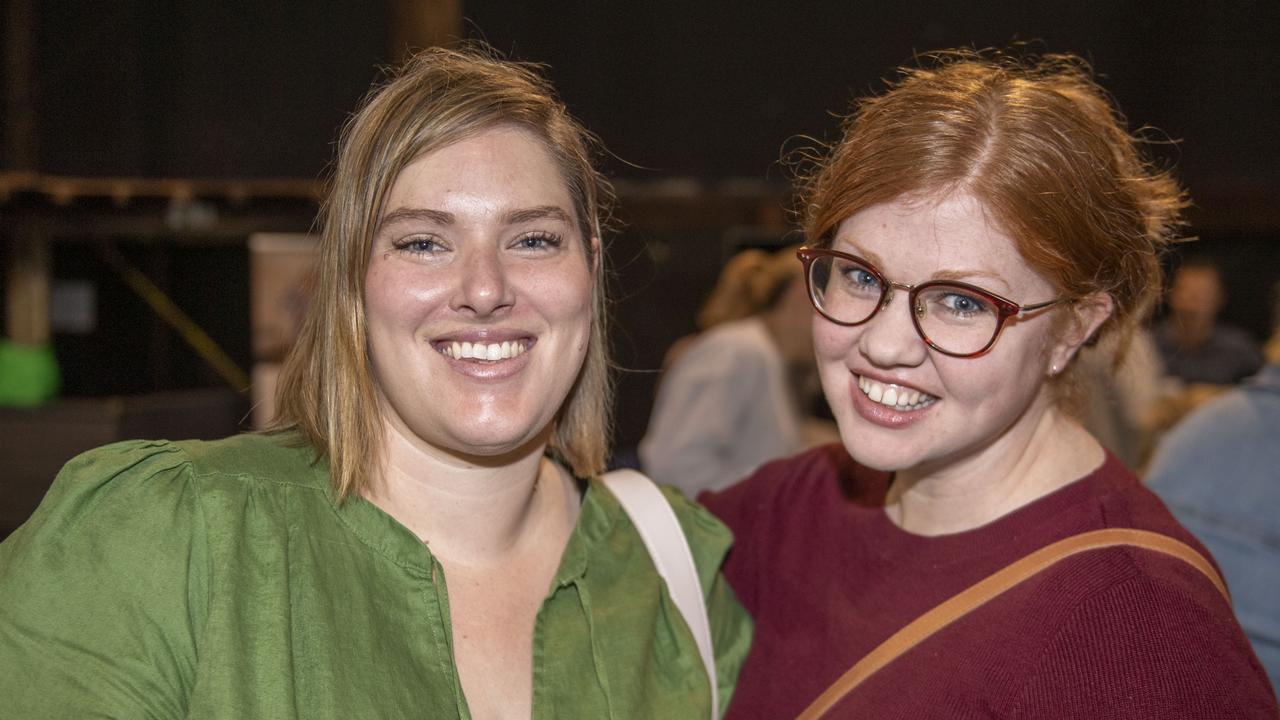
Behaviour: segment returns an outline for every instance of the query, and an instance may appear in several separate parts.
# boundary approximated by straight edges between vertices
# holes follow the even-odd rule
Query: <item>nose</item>
[[[507,276],[507,271],[499,247],[472,247],[463,253],[462,261],[459,265],[460,276],[455,294],[451,304],[453,310],[483,317],[499,313],[513,304],[512,287]]]
[[[928,353],[928,347],[918,333],[911,317],[912,310],[908,293],[894,289],[891,293],[887,303],[871,319],[861,326],[862,331],[858,343],[859,351],[871,362],[878,367],[916,366],[923,363]]]

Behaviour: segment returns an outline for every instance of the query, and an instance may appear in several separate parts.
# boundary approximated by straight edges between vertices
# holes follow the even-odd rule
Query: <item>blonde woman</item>
[[[210,442],[129,441],[90,452],[68,463],[35,516],[0,547],[0,699],[12,717],[293,718],[633,718],[710,716],[713,695],[696,646],[617,499],[598,482],[608,439],[610,390],[605,344],[601,213],[609,188],[592,166],[589,139],[534,71],[480,51],[421,53],[371,96],[345,129],[323,214],[316,300],[281,382],[281,431]],[[730,535],[703,511],[671,495],[671,504],[692,549],[710,620],[721,699],[727,701],[750,637],[750,623],[717,572]]]

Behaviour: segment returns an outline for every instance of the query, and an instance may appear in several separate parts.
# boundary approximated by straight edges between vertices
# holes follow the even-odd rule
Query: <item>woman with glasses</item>
[[[839,141],[803,185],[807,247],[799,251],[814,309],[814,342],[823,388],[839,424],[842,443],[766,465],[739,486],[702,498],[738,537],[725,572],[757,623],[757,635],[728,718],[1145,718],[1276,717],[1275,698],[1235,619],[1208,552],[1072,417],[1073,357],[1086,342],[1130,332],[1160,291],[1159,253],[1174,238],[1185,199],[1172,179],[1151,165],[1083,61],[1058,56],[1024,62],[993,53],[950,52],[904,74],[885,94],[859,102]]]

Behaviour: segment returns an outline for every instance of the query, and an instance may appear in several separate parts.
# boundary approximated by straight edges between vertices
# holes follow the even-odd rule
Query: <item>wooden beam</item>
[[[389,27],[390,56],[398,66],[415,51],[434,46],[451,46],[456,44],[462,36],[462,0],[389,0]]]
[[[32,171],[36,169],[38,156],[36,113],[36,79],[34,68],[36,52],[37,0],[8,0],[5,5],[3,23],[5,54],[4,62],[6,69],[4,84],[5,121],[3,133],[3,164],[7,169]]]
[[[46,238],[28,229],[15,228],[11,236],[12,240],[7,278],[6,309],[6,335],[13,342],[30,346],[41,346],[50,341],[49,299],[51,268],[51,252]]]

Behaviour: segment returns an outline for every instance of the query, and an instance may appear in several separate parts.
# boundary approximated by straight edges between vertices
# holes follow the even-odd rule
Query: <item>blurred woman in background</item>
[[[711,716],[714,696],[692,635],[665,591],[643,543],[614,496],[600,484],[610,427],[601,216],[611,192],[592,164],[590,138],[532,69],[479,52],[434,49],[419,55],[369,98],[345,129],[323,211],[316,298],[280,382],[281,431],[208,442],[132,441],[94,450],[68,463],[34,517],[0,546],[0,714],[14,717],[289,718],[634,718]],[[714,518],[672,493],[669,500],[691,547],[710,620],[721,699],[728,699],[750,637],[750,623],[717,572],[731,537]]]
[[[713,292],[696,317],[700,334],[680,340],[669,350],[647,432],[638,449],[643,467],[656,481],[677,486],[691,497],[702,491],[723,488],[773,458],[792,454],[821,441],[835,441],[834,429],[806,415],[806,389],[816,386],[809,304],[800,267],[795,263],[795,246],[772,253],[753,248],[735,254],[721,273]]]
[[[765,466],[745,482],[703,501],[734,530],[738,542],[725,572],[757,622],[757,635],[729,718],[971,718],[1275,718],[1275,697],[1237,622],[1208,554],[1136,477],[1080,426],[1071,413],[1075,354],[1086,341],[1129,332],[1160,292],[1159,253],[1174,236],[1185,200],[1171,177],[1151,166],[1082,60],[1062,55],[1024,63],[993,53],[951,52],[905,74],[885,95],[861,100],[838,142],[804,186],[806,247],[799,254],[807,270],[819,373],[844,442]]]

